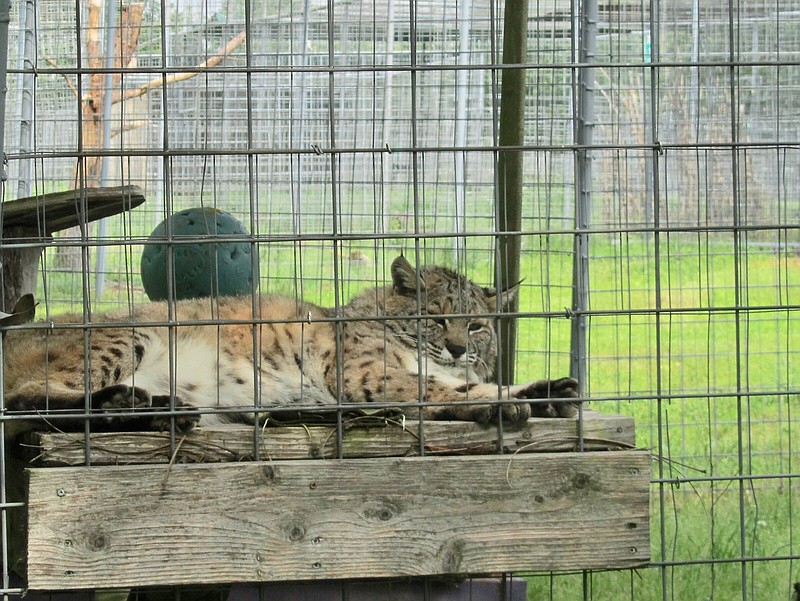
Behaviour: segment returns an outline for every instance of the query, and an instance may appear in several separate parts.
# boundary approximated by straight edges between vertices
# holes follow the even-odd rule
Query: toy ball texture
[[[173,291],[174,299],[183,299],[216,296],[229,296],[249,294],[253,287],[254,278],[250,243],[245,239],[241,242],[226,241],[214,242],[216,237],[249,236],[246,228],[229,213],[212,208],[197,207],[176,213],[159,224],[152,232],[141,257],[141,274],[145,292],[151,300],[164,300],[168,299],[168,253],[173,253],[174,278]],[[172,244],[167,244],[168,224],[171,224]]]

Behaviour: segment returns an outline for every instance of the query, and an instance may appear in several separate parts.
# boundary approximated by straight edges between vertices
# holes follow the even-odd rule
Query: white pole
[[[470,61],[469,55],[472,14],[472,0],[462,0],[460,4],[459,27],[459,41],[458,64],[461,68],[457,71],[456,94],[456,112],[455,137],[454,143],[456,148],[464,148],[466,144],[467,120],[467,99],[469,92],[469,85],[470,75],[468,68]],[[456,199],[455,208],[454,231],[458,233],[464,232],[466,228],[465,218],[466,204],[466,171],[465,166],[466,158],[465,151],[457,150],[455,154],[455,189]],[[457,262],[461,260],[464,251],[465,239],[456,235],[454,248],[456,255]]]
[[[390,205],[392,169],[392,153],[384,153],[382,162],[381,185],[382,194],[381,203],[381,213],[382,233],[388,231],[388,222],[387,209]],[[385,73],[385,80],[383,102],[382,141],[385,145],[390,145],[392,121],[392,89],[393,71],[389,68]],[[394,37],[395,33],[394,20],[395,13],[394,8],[394,0],[387,0],[387,18],[385,64],[389,67],[394,64],[393,57]]]
[[[114,55],[117,13],[117,0],[107,0],[105,11],[106,21],[105,26],[106,34],[105,38],[106,45],[105,52],[106,66],[108,70],[105,75],[103,113],[102,149],[106,150],[110,147],[113,82]],[[104,288],[106,249],[101,243],[97,250],[95,274],[95,299],[99,300],[103,293]],[[99,187],[108,186],[109,156],[103,156],[101,160],[101,168],[99,182]],[[106,219],[101,219],[98,223],[98,238],[103,238],[106,233]]]
[[[20,72],[18,78],[20,126],[19,135],[19,153],[27,153],[32,151],[32,143],[34,104],[33,99],[34,95],[35,77],[33,70],[36,64],[36,42],[35,38],[36,6],[34,0],[26,0],[24,6],[20,6],[20,32],[18,48],[18,60]],[[32,159],[26,158],[18,160],[17,198],[31,197],[31,171]]]

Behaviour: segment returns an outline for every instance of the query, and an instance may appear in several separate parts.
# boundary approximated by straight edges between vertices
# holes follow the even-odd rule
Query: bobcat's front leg
[[[170,426],[170,416],[152,416],[153,411],[170,409],[169,396],[151,396],[148,392],[138,387],[117,384],[102,388],[90,395],[91,410],[89,416],[102,430],[168,430]],[[53,384],[29,382],[19,388],[8,391],[5,399],[8,410],[40,415],[48,411],[55,411],[54,415],[60,415],[55,426],[80,427],[84,422],[85,396],[83,392]],[[200,417],[195,408],[177,399],[174,407],[181,413],[174,418],[177,432],[187,432],[194,428]],[[124,414],[114,416],[108,413]]]
[[[580,396],[578,392],[579,384],[574,378],[567,377],[554,380],[541,380],[526,384],[503,387],[493,384],[468,384],[458,387],[455,391],[460,392],[465,389],[472,394],[472,399],[484,399],[488,400],[501,399],[542,399],[527,403],[505,403],[501,404],[443,407],[431,407],[432,414],[440,416],[432,419],[464,419],[485,422],[496,420],[501,408],[504,420],[514,423],[527,420],[530,416],[551,418],[556,417],[572,418],[577,415],[580,401],[574,400]]]
[[[419,399],[423,402],[422,415],[428,420],[443,420],[474,421],[484,423],[499,419],[500,414],[506,422],[519,422],[527,420],[531,414],[531,407],[529,402],[515,402],[486,404],[485,401],[511,400],[517,398],[516,393],[524,391],[523,387],[500,389],[496,384],[470,383],[434,375],[423,377],[401,368],[385,366],[380,362],[367,360],[358,365],[345,364],[343,381],[346,401],[350,403],[369,403],[374,402],[409,403]],[[409,416],[416,414],[416,408],[409,407],[406,412]]]

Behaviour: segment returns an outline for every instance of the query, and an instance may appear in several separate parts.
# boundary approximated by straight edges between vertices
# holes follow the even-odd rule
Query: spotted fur
[[[401,256],[392,263],[392,284],[364,291],[338,311],[280,296],[228,298],[184,300],[173,304],[149,303],[125,312],[94,314],[88,330],[77,316],[60,318],[54,327],[10,330],[4,340],[5,405],[10,411],[87,410],[113,417],[112,426],[167,428],[174,412],[177,430],[190,430],[202,415],[202,423],[253,422],[268,411],[331,410],[341,405],[407,404],[405,413],[415,416],[420,405],[425,418],[489,421],[501,414],[510,423],[527,419],[532,413],[550,416],[574,415],[577,381],[567,378],[502,387],[490,382],[497,359],[497,338],[493,317],[516,295],[517,287],[504,291],[481,287],[447,268],[432,266],[416,270]],[[530,399],[565,399],[559,402],[530,403]],[[498,406],[497,399],[512,401]]]

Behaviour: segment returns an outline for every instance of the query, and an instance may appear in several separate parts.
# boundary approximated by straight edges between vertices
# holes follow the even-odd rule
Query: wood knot
[[[266,484],[271,484],[275,481],[276,477],[276,472],[273,466],[269,465],[264,465],[261,470],[261,474],[262,482]]]
[[[380,521],[386,522],[392,520],[397,514],[401,512],[401,508],[392,502],[386,499],[379,499],[370,502],[364,507],[363,514],[364,517],[369,520]]]
[[[573,486],[578,489],[583,489],[589,484],[590,478],[587,474],[582,473],[578,473],[573,476],[572,481]]]
[[[297,542],[303,540],[306,534],[305,529],[303,525],[298,523],[293,523],[288,526],[287,531],[288,539],[293,542]]]
[[[443,574],[454,574],[459,573],[461,564],[462,563],[465,544],[462,540],[454,539],[444,543],[440,549],[438,555]]]
[[[92,551],[100,551],[104,549],[108,546],[108,539],[105,533],[101,532],[96,532],[89,534],[87,540],[87,547]]]

